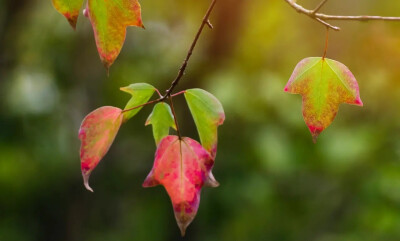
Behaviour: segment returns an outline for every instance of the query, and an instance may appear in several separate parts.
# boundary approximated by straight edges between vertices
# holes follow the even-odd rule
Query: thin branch
[[[193,41],[185,59],[179,71],[177,76],[173,82],[171,84],[170,88],[168,89],[163,97],[163,99],[165,99],[171,94],[173,90],[178,84],[180,80],[183,76],[185,72],[188,62],[191,56],[199,38],[203,30],[205,25],[210,26],[211,24],[209,21],[209,17],[217,1],[218,0],[212,0],[212,1],[204,17],[196,35]]]
[[[171,85],[166,91],[164,95],[162,97],[158,90],[157,91],[157,92],[160,96],[160,98],[148,102],[122,111],[122,113],[130,111],[144,106],[157,103],[163,101],[168,98],[170,99],[171,103],[171,108],[173,108],[172,105],[172,97],[185,93],[185,91],[181,91],[177,93],[173,94],[172,93],[172,92],[178,84],[184,74],[189,61],[192,55],[194,49],[203,30],[206,25],[212,29],[213,27],[209,19],[211,13],[217,1],[218,0],[212,0],[208,8],[200,26],[190,47],[182,65],[180,68],[177,76],[171,84]],[[174,117],[175,119],[175,113],[173,110]],[[178,127],[176,119],[175,120],[178,129]],[[180,136],[180,134],[178,130],[178,135]]]
[[[292,0],[283,0],[285,1],[293,8],[298,12],[304,14],[313,19],[332,29],[337,31],[341,29],[340,28],[336,26],[330,24],[323,20],[335,20],[358,21],[368,21],[372,20],[389,21],[400,21],[400,17],[395,17],[373,16],[366,15],[354,16],[349,16],[333,15],[329,15],[321,13],[318,13],[318,10],[325,4],[327,0],[323,0],[314,10],[309,10],[298,4]]]
[[[317,7],[313,10],[313,14],[316,14],[324,5],[328,0],[322,0]]]
[[[332,25],[323,20],[322,20],[319,18],[315,18],[315,20],[321,23],[327,27],[328,28],[330,28],[336,31],[339,31],[340,29],[339,27]]]

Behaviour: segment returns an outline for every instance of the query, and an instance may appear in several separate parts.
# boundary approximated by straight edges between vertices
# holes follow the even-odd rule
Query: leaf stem
[[[123,110],[122,113],[131,111],[132,110],[148,105],[157,103],[163,101],[162,97],[160,94],[160,98],[150,101],[147,102],[143,104],[136,106],[133,107],[128,109]],[[182,90],[184,91],[181,91],[171,95],[171,97],[174,97],[185,93],[186,91],[187,90]],[[158,90],[157,92],[159,93]]]
[[[180,140],[182,139],[180,132],[180,130],[177,119],[176,114],[173,103],[173,98],[170,94],[169,99],[171,108],[174,119],[175,124],[177,133]]]
[[[148,105],[157,103],[161,101],[161,98],[154,100],[146,102],[146,103],[130,108],[123,110],[122,109],[122,113],[128,112],[141,107]]]
[[[329,39],[329,29],[330,28],[326,27],[326,37],[325,44],[324,53],[322,59],[324,60],[327,54],[328,45]]]

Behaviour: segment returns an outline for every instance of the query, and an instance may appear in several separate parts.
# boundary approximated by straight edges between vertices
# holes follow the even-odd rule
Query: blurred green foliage
[[[336,119],[314,145],[301,115],[301,97],[283,93],[283,88],[297,62],[305,57],[323,55],[325,28],[314,21],[298,14],[281,0],[225,0],[218,3],[211,19],[215,30],[205,29],[179,89],[201,87],[217,96],[225,107],[226,122],[219,130],[219,147],[214,173],[221,186],[215,189],[205,188],[197,217],[188,229],[185,240],[204,241],[258,240],[291,241],[400,241],[400,25],[396,23],[370,22],[336,22],[343,31],[331,33],[328,57],[344,63],[350,68],[358,80],[364,108],[342,105]],[[91,182],[95,192],[90,194],[82,185],[78,152],[80,144],[77,135],[81,120],[92,110],[103,105],[124,106],[129,97],[118,89],[136,82],[147,82],[162,90],[167,88],[175,76],[208,5],[208,1],[142,0],[143,18],[147,30],[129,28],[126,42],[120,56],[112,67],[108,78],[98,57],[90,24],[86,18],[80,16],[76,33],[71,29],[66,20],[53,9],[51,1],[27,0],[0,0],[0,240],[9,241],[51,240],[70,241],[180,240],[169,198],[162,188],[144,189],[140,186],[152,166],[155,148],[150,127],[143,127],[151,107],[145,108],[127,124],[123,126],[108,154],[92,175]],[[400,2],[387,0],[328,1],[323,11],[328,13],[353,14],[399,15]],[[176,97],[176,108],[183,134],[198,139],[195,127],[183,97]],[[306,7],[313,8],[319,0],[298,1]]]

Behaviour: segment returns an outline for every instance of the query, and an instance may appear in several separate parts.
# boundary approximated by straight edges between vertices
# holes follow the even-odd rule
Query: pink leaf
[[[116,136],[121,125],[123,117],[121,113],[122,110],[118,108],[109,106],[104,106],[95,110],[86,116],[81,125],[79,132],[79,138],[81,141],[80,155],[81,163],[81,168],[85,186],[88,190],[93,192],[88,183],[89,178],[92,171],[108,151]]]
[[[184,236],[186,228],[193,220],[197,212],[199,205],[201,188],[205,184],[212,187],[217,187],[219,184],[214,178],[211,172],[214,162],[210,154],[195,140],[185,137],[180,140],[178,136],[172,136],[171,135],[162,139],[155,154],[155,159],[153,167],[143,184],[144,187],[151,187],[160,184],[164,186],[171,199],[177,223],[181,231],[182,236]]]

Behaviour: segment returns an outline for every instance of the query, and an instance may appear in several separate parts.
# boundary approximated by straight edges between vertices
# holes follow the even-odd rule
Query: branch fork
[[[299,4],[298,4],[293,0],[283,0],[287,3],[294,9],[299,13],[304,14],[311,18],[327,27],[336,31],[338,31],[341,29],[339,27],[326,22],[326,20],[334,20],[357,21],[368,21],[372,20],[389,21],[400,21],[400,17],[396,17],[374,16],[363,15],[355,16],[349,16],[333,15],[329,15],[321,13],[319,11],[325,4],[328,0],[323,0],[317,5],[315,9],[311,10],[305,8]]]

